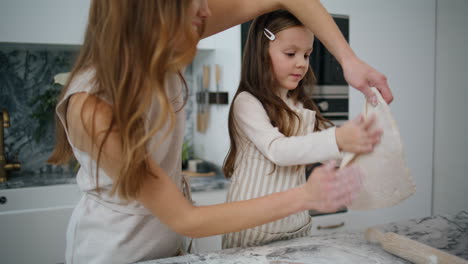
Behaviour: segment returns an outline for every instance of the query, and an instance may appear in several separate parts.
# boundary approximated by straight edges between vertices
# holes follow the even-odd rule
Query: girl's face
[[[210,16],[211,16],[211,12],[208,6],[208,4],[207,0],[192,0],[192,2],[189,9],[189,14],[191,18],[193,29],[201,36],[202,32],[203,32],[205,20]]]
[[[273,69],[273,74],[280,89],[292,90],[296,88],[308,70],[309,64],[309,57],[312,51],[314,36],[310,30],[303,26],[294,26],[281,31],[275,34],[276,38],[272,41],[270,41],[269,52]]]

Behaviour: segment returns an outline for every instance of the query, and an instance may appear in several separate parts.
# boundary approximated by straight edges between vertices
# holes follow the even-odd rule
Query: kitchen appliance
[[[316,76],[317,80],[317,85],[347,85],[343,73],[342,67],[336,59],[326,48],[320,41],[318,38],[314,38],[313,51],[310,57],[310,65]],[[345,39],[345,40],[349,42],[349,17],[344,15],[331,15],[340,30]]]
[[[329,120],[335,125],[337,126],[341,125],[349,119],[349,89],[347,85],[321,85],[315,87],[313,91],[310,95],[314,101],[317,105],[322,115]]]

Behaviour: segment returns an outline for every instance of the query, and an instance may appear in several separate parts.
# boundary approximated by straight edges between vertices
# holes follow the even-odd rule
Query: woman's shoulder
[[[72,80],[70,81],[68,89],[69,93],[85,92],[92,93],[96,87],[95,82],[95,71],[91,69],[87,69],[87,70],[80,71],[75,73]]]

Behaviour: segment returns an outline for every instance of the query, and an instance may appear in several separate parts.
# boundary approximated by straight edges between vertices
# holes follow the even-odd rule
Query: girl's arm
[[[216,33],[254,18],[260,15],[278,9],[285,9],[289,11],[305,24],[320,40],[326,47],[337,59],[343,68],[346,80],[349,84],[362,92],[367,96],[371,97],[371,101],[376,100],[373,95],[369,87],[374,86],[379,90],[387,103],[391,102],[393,98],[385,76],[359,59],[354,53],[346,41],[333,20],[327,11],[322,5],[319,0],[254,0],[208,0],[212,15],[208,18],[204,37],[212,35]]]
[[[270,120],[260,101],[248,92],[242,92],[236,98],[233,103],[233,116],[238,129],[247,139],[253,143],[262,154],[272,162],[281,166],[287,166],[309,164],[334,159],[340,158],[340,152],[335,133],[335,126],[319,132],[315,132],[300,136],[293,136],[287,137],[271,124]]]
[[[208,206],[193,206],[182,194],[168,175],[154,161],[148,160],[150,167],[155,177],[148,175],[137,198],[141,203],[169,227],[180,234],[192,237],[201,237],[233,232],[252,227],[283,218],[291,214],[310,209],[315,209],[321,211],[335,211],[341,207],[351,203],[351,197],[359,187],[361,173],[352,167],[336,172],[332,165],[316,169],[307,184],[282,192],[251,200]],[[112,108],[103,101],[94,96],[83,93],[72,95],[69,102],[67,113],[68,128],[70,137],[76,147],[90,154],[95,161],[97,154],[97,147],[103,139],[104,132],[109,127],[112,114]],[[100,166],[112,179],[116,179],[119,172],[117,164],[121,164],[122,155],[119,132],[118,128],[114,127],[103,147],[103,152],[101,157]],[[93,137],[97,145],[93,147],[90,142]]]
[[[341,159],[340,151],[359,153],[367,153],[372,151],[375,145],[379,142],[382,131],[374,126],[375,122],[375,117],[365,120],[360,116],[351,121],[347,121],[344,125],[338,128],[333,127],[317,132],[310,133],[300,136],[286,136],[279,131],[278,128],[273,126],[265,110],[259,100],[248,92],[242,92],[236,98],[233,104],[233,108],[234,118],[238,128],[248,140],[254,144],[264,156],[274,163],[281,166],[286,166],[307,164],[326,161],[332,159]]]

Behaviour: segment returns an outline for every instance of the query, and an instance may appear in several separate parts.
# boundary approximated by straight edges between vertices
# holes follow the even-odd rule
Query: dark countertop
[[[198,254],[141,262],[139,264],[176,263],[290,263],[298,264],[303,263],[358,263],[362,264],[369,263],[409,263],[409,262],[385,251],[379,245],[368,243],[364,237],[364,230],[349,232],[338,232],[325,235],[319,235],[277,242],[258,247],[229,249],[210,253]],[[403,221],[376,226],[380,230],[388,232],[394,232],[464,259],[468,259],[468,212],[462,211],[455,215],[440,215],[411,220]]]
[[[34,173],[24,173],[12,174],[8,176],[8,180],[6,182],[0,183],[0,190],[5,189],[12,189],[32,187],[37,187],[54,185],[63,184],[76,184],[75,174],[69,173],[59,173],[53,172],[49,173],[45,172],[36,174]]]
[[[0,190],[5,189],[12,189],[32,187],[37,187],[64,184],[76,184],[75,173],[49,173],[45,172],[37,174],[29,173],[19,173],[10,175],[7,182],[0,183]],[[202,192],[215,190],[226,189],[229,185],[230,181],[226,179],[221,175],[215,175],[217,176],[203,177],[194,177],[190,179],[191,191],[194,192]]]

